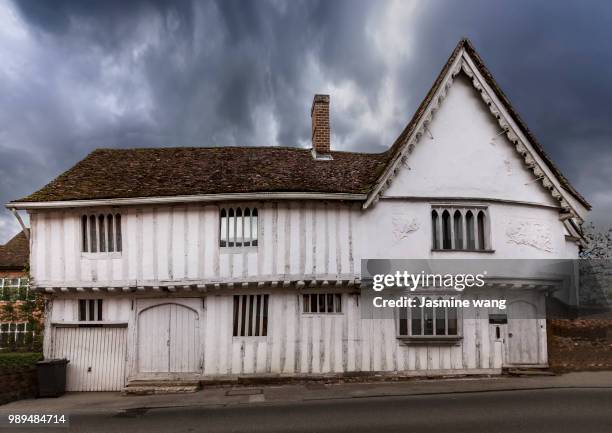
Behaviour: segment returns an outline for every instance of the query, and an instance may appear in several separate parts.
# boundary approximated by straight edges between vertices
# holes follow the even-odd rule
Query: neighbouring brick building
[[[28,285],[29,281],[29,233],[22,231],[16,235],[5,244],[0,246],[0,350],[9,350],[17,346],[22,346],[32,340],[32,332],[40,320],[41,314],[37,314],[37,308],[35,304],[33,294],[30,294]]]

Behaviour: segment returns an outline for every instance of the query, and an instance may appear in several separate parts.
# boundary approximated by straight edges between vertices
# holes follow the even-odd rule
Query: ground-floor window
[[[342,313],[342,295],[338,293],[312,293],[312,294],[303,294],[303,313],[309,314],[336,313]]]
[[[78,313],[79,321],[103,321],[103,299],[80,299],[79,304]]]
[[[399,336],[457,336],[459,332],[458,325],[458,311],[456,307],[442,306],[428,306],[429,301],[437,301],[442,304],[444,300],[443,296],[438,298],[425,298],[425,306],[417,306],[410,308],[401,308],[399,314]]]
[[[234,337],[259,336],[267,336],[269,294],[259,294],[257,295],[234,295],[233,335]]]

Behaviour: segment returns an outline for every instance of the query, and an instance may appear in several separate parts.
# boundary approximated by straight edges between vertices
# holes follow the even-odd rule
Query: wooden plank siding
[[[388,319],[372,319],[362,318],[358,302],[359,295],[346,293],[342,294],[343,314],[302,314],[301,295],[294,293],[275,293],[270,295],[268,334],[264,337],[232,337],[233,296],[206,296],[203,375],[207,377],[259,374],[325,374],[374,371],[420,373],[456,370],[489,371],[501,369],[502,363],[501,354],[496,354],[489,349],[489,325],[487,320],[465,319],[464,340],[457,345],[403,345],[397,340],[396,321]],[[480,315],[488,318],[488,311],[484,308]]]
[[[125,322],[133,334],[127,345],[127,378],[148,378],[153,373],[191,373],[199,377],[215,377],[265,374],[284,375],[334,374],[352,372],[399,372],[403,374],[418,375],[456,373],[498,373],[502,366],[501,346],[492,337],[487,318],[490,311],[484,308],[479,312],[461,320],[460,328],[463,339],[456,345],[404,345],[397,338],[397,327],[395,319],[365,319],[358,304],[361,300],[358,294],[342,293],[342,313],[324,314],[303,314],[301,295],[294,292],[265,290],[261,293],[270,293],[267,336],[233,337],[233,294],[207,295],[202,300],[197,298],[169,297],[150,298],[103,295],[104,303],[118,313],[111,316],[113,322]],[[165,309],[176,308],[180,304],[188,307],[192,312],[184,316],[179,328],[184,328],[174,336],[178,343],[168,356],[168,316],[162,321],[158,315],[143,319],[143,312],[161,312]],[[60,316],[66,315],[69,323],[78,300],[57,298],[54,302],[53,315],[56,325],[61,325]],[[83,342],[92,337],[88,334],[92,328],[55,328],[52,347],[59,348],[57,329],[73,329],[72,333],[83,333]],[[73,366],[81,365],[84,361],[77,352],[51,352],[74,357]],[[157,333],[143,332],[143,328],[153,329],[153,323],[162,323],[163,330]],[[156,347],[163,352],[164,356],[152,354]],[[130,309],[133,302],[140,307]]]
[[[153,284],[160,281],[221,280],[259,277],[281,280],[285,278],[312,275],[323,279],[344,276],[348,279],[354,277],[355,238],[352,229],[350,212],[358,212],[358,205],[338,202],[266,202],[241,204],[257,208],[259,215],[259,247],[228,249],[219,248],[219,207],[214,205],[199,205],[132,207],[122,209],[122,253],[82,254],[81,249],[81,210],[43,211],[33,212],[31,216],[34,236],[31,266],[33,281],[72,287],[95,282],[126,281]],[[108,208],[99,212],[109,212]]]
[[[330,374],[352,372],[400,372],[417,375],[445,372],[498,372],[502,366],[501,350],[495,346],[487,320],[468,318],[462,320],[460,329],[463,340],[456,345],[404,345],[397,338],[396,320],[363,318],[358,294],[342,293],[342,313],[326,314],[303,314],[301,295],[295,292],[269,291],[264,289],[262,293],[270,293],[267,335],[254,337],[233,337],[233,295],[207,295],[203,299],[178,297],[140,298],[133,301],[141,306],[129,313],[133,298],[124,296],[103,298],[109,306],[114,302],[124,305],[115,310],[123,313],[113,318],[126,321],[134,335],[128,344],[128,357],[134,360],[128,363],[128,377],[147,377],[147,373],[180,373],[189,372],[206,377],[264,374],[285,375]],[[180,324],[184,329],[174,337],[180,337],[179,348],[170,352],[171,357],[181,351],[181,361],[168,359],[167,332],[168,317],[162,320],[156,315],[144,319],[142,312],[157,310],[158,315],[164,307],[186,305],[194,312],[194,320],[186,319]],[[77,308],[75,299],[56,299],[54,303],[54,318]],[[154,323],[162,323],[160,333],[142,332],[143,327],[151,328]],[[489,311],[484,307],[478,315],[488,317]],[[164,356],[154,356],[155,347],[164,352]],[[198,359],[201,364],[194,369]],[[162,361],[163,368],[158,368]]]

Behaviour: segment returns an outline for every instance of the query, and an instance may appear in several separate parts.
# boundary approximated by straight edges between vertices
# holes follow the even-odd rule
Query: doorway
[[[194,309],[177,303],[164,303],[149,307],[141,311],[138,316],[138,372],[143,373],[194,373],[200,371],[199,319],[198,314]]]

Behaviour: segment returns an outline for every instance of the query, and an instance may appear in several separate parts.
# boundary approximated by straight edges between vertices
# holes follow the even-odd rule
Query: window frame
[[[437,319],[436,308],[433,306],[433,334],[424,334],[424,316],[423,312],[427,307],[417,307],[421,312],[421,334],[413,334],[412,317],[413,308],[405,307],[397,310],[396,315],[396,338],[401,341],[407,344],[417,344],[421,343],[426,344],[430,343],[435,344],[453,344],[457,345],[463,338],[463,308],[453,307],[456,310],[457,334],[448,334],[448,313],[449,307],[444,307],[445,329],[446,331],[444,335],[436,334],[436,323]],[[454,297],[456,300],[462,298],[455,293],[430,291],[426,293],[422,292],[412,293],[415,296],[430,298],[447,298]],[[401,334],[401,310],[405,310],[406,318],[407,334]]]
[[[5,276],[7,277],[0,277],[0,301],[5,301],[9,302],[31,300],[31,293],[29,289],[29,277],[26,276],[12,277]],[[17,281],[17,283],[13,285],[13,281]]]
[[[429,219],[431,234],[430,239],[432,252],[441,252],[494,253],[491,230],[492,224],[488,205],[484,204],[458,203],[432,203],[430,206]],[[460,233],[455,233],[456,227],[455,217],[458,212],[460,216],[459,221],[461,229]],[[480,215],[484,216],[482,229],[484,239],[480,239]],[[468,214],[471,214],[472,225],[468,227]],[[461,248],[456,247],[456,243],[460,240],[462,244]],[[448,215],[447,221],[445,225],[444,215]],[[471,241],[469,234],[473,237],[473,246]],[[482,247],[479,246],[482,241]]]
[[[218,241],[217,246],[221,253],[234,253],[257,252],[261,241],[261,223],[260,206],[254,203],[242,203],[240,204],[233,204],[225,206],[219,206],[218,211]],[[245,214],[248,209],[249,213],[249,219],[250,245],[223,245],[223,242],[230,243],[229,232],[231,226],[233,230],[236,234],[238,218],[242,218],[242,244],[245,244],[244,235],[245,237],[244,222],[246,217]],[[222,230],[224,226],[223,218],[226,218],[225,228],[228,238],[224,240],[222,234]],[[253,227],[253,218],[256,217],[255,227]],[[236,238],[234,238],[233,243],[236,244]],[[240,217],[237,214],[240,209]],[[255,211],[256,215],[253,214]]]
[[[322,315],[327,316],[340,315],[344,315],[343,294],[340,292],[304,292],[299,294],[299,299],[301,314],[305,316],[317,316]],[[323,304],[324,310],[328,309],[328,305],[329,296],[332,296],[332,311],[320,311],[321,302],[319,297],[324,297]],[[317,311],[312,311],[312,296],[316,297],[315,305],[317,306]],[[308,297],[308,301],[306,301],[306,297]]]
[[[104,321],[104,303],[102,298],[77,298],[77,313],[76,322],[79,324],[102,324]],[[82,314],[82,306],[85,305],[85,318],[81,320]],[[93,311],[94,318],[90,317]]]
[[[269,293],[239,293],[232,296],[232,338],[236,338],[241,339],[246,338],[251,339],[256,338],[267,339],[269,334],[270,326],[270,301],[271,297]],[[253,329],[253,325],[249,326],[250,330],[245,326],[246,322],[255,324],[258,329],[255,335],[248,335]],[[247,305],[250,313],[254,313],[253,305],[261,307],[258,309],[256,308],[254,316],[248,314],[244,308],[245,304]]]
[[[124,250],[125,228],[125,214],[118,209],[108,208],[103,209],[90,210],[79,213],[79,237],[80,253],[82,258],[94,259],[121,258]],[[114,251],[99,251],[101,244],[99,240],[100,230],[100,216],[103,216],[105,238],[104,243],[106,250],[110,244],[109,240],[108,221],[108,215],[112,215],[113,226],[112,231],[112,243]],[[91,249],[92,235],[96,237],[96,251],[92,253]],[[95,219],[95,227],[92,232],[91,220]],[[87,242],[88,251],[84,251],[85,243]],[[87,218],[87,227],[84,226],[84,219]]]

